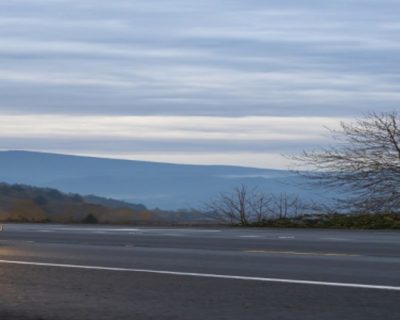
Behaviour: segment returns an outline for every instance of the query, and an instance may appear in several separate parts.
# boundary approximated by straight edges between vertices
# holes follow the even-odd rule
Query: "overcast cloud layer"
[[[224,163],[279,167],[278,154],[320,144],[322,124],[331,124],[338,119],[351,118],[371,110],[378,111],[398,109],[400,100],[400,2],[393,0],[287,0],[279,1],[257,0],[148,0],[144,1],[126,0],[15,0],[0,2],[0,112],[7,125],[0,130],[2,149],[26,149],[173,161],[177,162]],[[80,129],[73,134],[66,132],[65,124],[75,126]],[[121,124],[123,133],[116,134],[117,124]],[[35,123],[38,114],[46,116]],[[12,130],[13,125],[24,130]]]

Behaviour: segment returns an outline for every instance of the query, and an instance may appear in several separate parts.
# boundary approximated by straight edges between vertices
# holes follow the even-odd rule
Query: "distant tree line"
[[[0,183],[0,222],[43,222],[66,223],[86,223],[147,225],[196,224],[203,224],[216,223],[204,215],[199,211],[192,209],[173,211],[154,209],[150,210],[141,204],[134,204],[113,199],[90,195],[86,196],[64,193],[55,189],[47,188],[42,188],[25,185]]]

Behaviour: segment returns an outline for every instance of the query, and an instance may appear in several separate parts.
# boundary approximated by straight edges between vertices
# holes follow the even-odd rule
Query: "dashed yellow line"
[[[279,254],[298,255],[319,256],[361,256],[358,254],[336,253],[318,252],[305,252],[289,251],[285,251],[265,250],[247,250],[243,252],[250,253],[256,253],[275,254]]]

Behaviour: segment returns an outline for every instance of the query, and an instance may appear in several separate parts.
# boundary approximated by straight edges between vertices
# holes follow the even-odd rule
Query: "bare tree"
[[[240,223],[246,225],[249,223],[251,215],[250,194],[248,187],[245,185],[241,185],[241,186],[234,188],[233,192],[229,193],[220,193],[219,197],[207,205],[209,211],[217,218],[221,220],[227,220],[231,223]]]
[[[285,194],[281,194],[275,199],[274,204],[275,206],[278,210],[278,216],[281,220],[281,218],[286,218],[288,214],[288,209],[289,205],[287,195]]]
[[[266,219],[271,216],[272,213],[271,206],[273,199],[273,197],[257,189],[253,189],[250,197],[249,205],[252,211],[250,217],[251,215],[252,220],[258,223],[261,223]]]
[[[273,216],[280,219],[284,218],[295,217],[306,212],[305,210],[308,208],[300,199],[298,195],[290,195],[286,193],[282,193],[275,195],[271,195],[271,202],[270,211]]]
[[[257,188],[248,188],[245,184],[234,188],[232,192],[224,193],[220,193],[218,197],[206,205],[206,214],[222,221],[233,223],[239,223],[243,225],[247,225],[251,223],[262,223],[271,218],[284,218],[293,217],[304,213],[306,208],[298,196],[289,195],[285,193],[276,195],[263,192]]]
[[[372,113],[363,118],[351,123],[341,123],[340,130],[331,130],[332,135],[338,142],[337,147],[329,147],[318,151],[304,152],[299,156],[293,157],[302,164],[313,169],[305,173],[306,176],[321,184],[343,190],[346,194],[346,205],[350,204],[358,210],[364,210],[372,212],[400,212],[400,113],[394,112],[377,114]]]

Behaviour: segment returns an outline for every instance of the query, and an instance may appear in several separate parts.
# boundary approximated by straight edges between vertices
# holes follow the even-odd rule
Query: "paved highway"
[[[400,319],[400,232],[382,231],[290,230],[286,229],[178,228],[162,228],[41,225],[8,224],[0,234],[0,319],[42,320],[87,319],[314,319]]]

